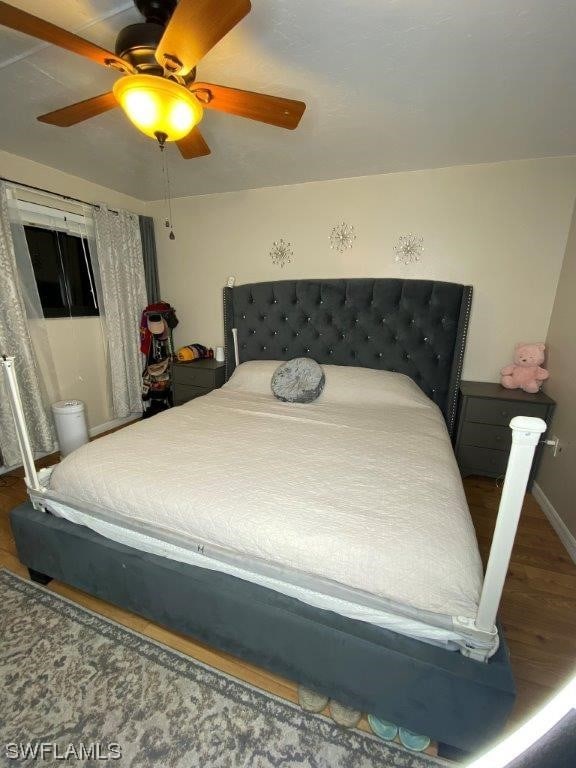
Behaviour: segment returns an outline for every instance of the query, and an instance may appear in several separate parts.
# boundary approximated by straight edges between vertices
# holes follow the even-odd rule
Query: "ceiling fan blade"
[[[108,92],[40,116],[36,119],[41,122],[60,127],[68,127],[103,113],[118,106],[118,104],[112,92]]]
[[[250,0],[180,0],[166,28],[155,53],[157,62],[171,73],[184,75],[191,71],[196,65],[251,9]]]
[[[198,128],[193,128],[191,132],[184,138],[176,142],[181,154],[184,159],[192,159],[198,157],[209,155],[211,151],[204,139]]]
[[[14,7],[6,2],[0,2],[0,25],[10,28],[55,45],[92,60],[104,66],[110,66],[121,71],[132,71],[132,67],[114,54],[74,34],[40,18]]]
[[[217,110],[292,130],[297,127],[306,108],[305,102],[231,88],[225,86],[195,82],[190,87],[205,108]]]

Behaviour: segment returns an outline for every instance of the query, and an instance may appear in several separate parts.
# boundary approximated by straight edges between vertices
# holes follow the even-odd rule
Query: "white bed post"
[[[26,481],[29,488],[37,491],[41,490],[41,488],[35,466],[33,453],[30,442],[25,419],[17,380],[14,365],[14,357],[0,356],[0,364],[4,369],[6,377],[8,397],[15,424],[17,437],[22,458]]]
[[[512,419],[510,426],[512,430],[512,444],[497,519],[475,624],[477,629],[489,632],[493,631],[504,585],[535,450],[541,435],[547,428],[545,422],[538,418],[518,416]]]
[[[237,328],[232,328],[233,341],[234,345],[235,365],[239,366],[240,363],[239,358],[239,350],[238,343]]]

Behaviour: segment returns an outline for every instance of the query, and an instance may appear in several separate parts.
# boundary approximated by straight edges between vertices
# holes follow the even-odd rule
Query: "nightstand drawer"
[[[508,426],[512,418],[516,416],[525,416],[546,418],[547,408],[546,404],[519,402],[512,402],[504,400],[477,398],[471,397],[468,401],[464,417],[466,422],[481,422],[487,424]]]
[[[178,364],[173,366],[173,379],[176,384],[200,387],[214,387],[215,377],[216,372],[214,369],[195,367],[196,363],[193,362],[188,364]]]
[[[457,458],[460,468],[468,473],[476,473],[481,475],[496,476],[496,477],[504,474],[506,470],[509,454],[505,451],[493,450],[485,448],[468,446],[462,446],[458,449]]]
[[[189,386],[181,383],[175,388],[174,397],[174,405],[176,406],[181,405],[193,399],[207,394],[214,390],[210,387],[203,387]]]
[[[474,422],[465,422],[462,426],[461,438],[460,442],[462,446],[469,446],[509,451],[511,445],[511,436],[512,432],[509,426],[499,426]]]

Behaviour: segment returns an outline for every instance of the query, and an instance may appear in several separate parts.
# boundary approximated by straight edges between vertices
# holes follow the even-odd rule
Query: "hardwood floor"
[[[518,689],[518,701],[508,728],[514,727],[551,695],[554,690],[576,671],[576,568],[533,497],[527,494],[502,602],[501,616],[510,648],[512,663]],[[297,699],[296,686],[287,680],[134,615],[58,582],[51,582],[50,589],[84,606],[229,674],[292,701]],[[465,480],[465,487],[483,559],[487,557],[501,491],[491,479],[473,477]],[[8,518],[9,510],[27,499],[22,479],[0,476],[0,566],[27,578],[27,571],[18,560]],[[49,457],[38,463],[42,466],[54,463],[54,458]]]
[[[517,703],[510,723],[511,727],[518,724],[549,698],[555,690],[576,672],[576,565],[570,558],[560,540],[532,495],[528,494],[525,500],[500,609],[500,617],[509,646],[512,664],[518,691]],[[482,557],[485,565],[488,554],[501,492],[492,480],[485,478],[467,478],[464,483]]]

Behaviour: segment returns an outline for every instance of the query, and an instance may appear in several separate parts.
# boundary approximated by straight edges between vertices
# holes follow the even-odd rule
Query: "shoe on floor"
[[[408,749],[414,751],[423,751],[430,745],[431,741],[429,737],[410,731],[404,728],[400,727],[398,731],[399,738],[402,744]]]
[[[332,719],[339,725],[349,728],[355,727],[359,722],[361,718],[361,712],[352,709],[332,699],[331,698],[329,708]]]
[[[314,713],[320,713],[326,706],[328,704],[329,698],[312,690],[299,685],[298,688],[298,700],[301,707],[305,710]]]
[[[375,735],[386,741],[390,741],[394,740],[398,733],[398,726],[395,724],[378,718],[371,714],[369,714],[367,718],[370,726]]]

